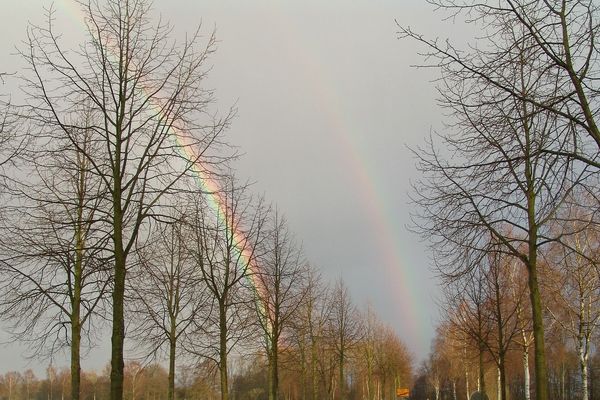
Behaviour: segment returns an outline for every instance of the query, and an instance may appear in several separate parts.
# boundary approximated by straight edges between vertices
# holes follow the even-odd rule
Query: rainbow
[[[390,276],[393,287],[389,288],[394,295],[396,304],[400,306],[397,316],[397,321],[408,321],[402,324],[402,335],[408,335],[411,344],[418,344],[419,349],[427,349],[429,337],[422,334],[430,329],[428,313],[424,312],[416,300],[420,297],[414,272],[402,261],[398,252],[398,241],[394,233],[393,218],[387,217],[392,213],[384,198],[385,189],[380,189],[375,185],[377,173],[370,171],[368,157],[363,153],[356,131],[348,121],[342,107],[343,101],[331,82],[326,79],[326,73],[317,61],[317,57],[311,54],[311,47],[302,43],[301,35],[294,30],[295,25],[284,12],[280,11],[272,18],[277,21],[284,21],[278,25],[287,30],[286,44],[295,58],[296,62],[302,65],[297,70],[304,74],[302,79],[314,94],[312,98],[320,101],[319,108],[327,118],[330,128],[329,133],[333,135],[356,182],[356,192],[360,195],[369,215],[378,239],[379,249],[385,261],[386,273]],[[275,11],[280,3],[273,1],[271,10]]]
[[[398,252],[398,240],[394,235],[395,228],[392,223],[393,219],[386,216],[393,213],[382,195],[386,190],[378,190],[375,183],[377,174],[371,171],[369,167],[368,157],[363,154],[356,133],[343,113],[341,99],[331,83],[326,80],[324,71],[313,61],[316,57],[312,55],[310,47],[302,44],[299,34],[293,30],[294,23],[282,24],[287,30],[286,43],[297,56],[297,60],[302,66],[303,79],[314,94],[314,98],[320,100],[320,107],[329,122],[330,132],[336,140],[347,163],[347,167],[355,178],[357,190],[367,211],[374,230],[377,234],[380,253],[384,256],[386,273],[390,275],[394,287],[389,289],[394,292],[395,302],[399,307],[397,319],[409,322],[402,325],[402,335],[408,335],[411,343],[418,343],[421,350],[427,348],[427,337],[421,333],[428,331],[429,322],[425,312],[418,312],[419,306],[416,301],[420,297],[417,291],[416,278],[413,271],[406,267]],[[221,219],[225,214],[225,201],[221,198],[219,185],[205,171],[200,162],[196,162],[192,167],[199,185],[208,195],[207,199],[212,209]],[[198,155],[193,146],[186,144],[184,134],[174,131],[173,136],[185,151],[184,157],[190,161],[198,160]],[[75,17],[78,22],[82,22],[84,18],[80,10],[68,0],[63,0],[64,8]],[[264,291],[260,281],[253,277],[251,282],[256,294],[260,296]],[[237,243],[244,243],[245,238],[242,231],[230,231]],[[258,267],[250,262],[251,276],[255,276]],[[288,18],[283,12],[279,12],[274,18],[281,20]],[[249,255],[238,249],[249,262]],[[278,2],[271,2],[274,12]],[[264,304],[262,310],[266,312]]]
[[[269,333],[272,329],[270,321],[272,321],[271,308],[266,301],[268,292],[264,284],[259,278],[260,269],[254,261],[248,245],[249,241],[244,232],[237,228],[239,221],[228,221],[227,201],[218,182],[209,175],[209,169],[204,166],[193,140],[172,124],[167,130],[177,145],[177,149],[181,157],[190,164],[186,167],[193,172],[195,180],[204,195],[208,205],[220,222],[225,226],[228,237],[235,244],[234,249],[242,264],[249,272],[246,277],[254,293],[254,299],[257,305],[259,317]],[[150,105],[154,108],[154,112],[157,118],[164,117],[169,120],[163,111],[164,107],[152,97],[150,88],[142,86],[140,89]],[[78,23],[85,27],[85,15],[79,7],[70,6],[63,0],[65,7],[72,15]]]
[[[245,275],[254,292],[254,299],[259,313],[259,317],[269,333],[271,332],[272,310],[266,301],[268,292],[262,280],[258,278],[260,272],[259,267],[254,261],[248,245],[249,241],[244,232],[237,228],[237,221],[228,220],[227,202],[219,184],[214,179],[210,177],[202,163],[196,147],[186,135],[175,127],[171,127],[169,131],[177,144],[182,157],[188,161],[197,183],[205,197],[209,206],[221,223],[225,226],[228,237],[234,244],[234,250],[244,266],[250,272]],[[157,113],[160,112],[161,107],[155,104]]]

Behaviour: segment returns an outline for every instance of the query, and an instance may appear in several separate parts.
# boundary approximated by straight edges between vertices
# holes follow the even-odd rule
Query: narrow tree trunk
[[[470,391],[469,378],[469,374],[467,366],[465,369],[465,375],[466,393],[466,400],[470,400]]]
[[[79,306],[77,310],[73,309],[71,328],[71,400],[79,400],[80,396],[80,343],[81,329],[79,321]]]
[[[132,395],[131,400],[136,400],[136,383],[139,370],[133,374],[132,380],[131,391]]]
[[[588,373],[588,351],[587,351],[589,344],[587,340],[587,334],[588,332],[586,326],[588,325],[586,315],[590,316],[586,311],[586,294],[580,290],[579,297],[579,319],[577,347],[582,383],[582,400],[589,400]]]
[[[535,266],[536,255],[534,255],[533,263],[530,258],[530,266],[528,283],[530,292],[530,298],[532,306],[534,344],[535,361],[534,359],[535,371],[536,400],[548,400],[547,371],[546,367],[545,346],[543,320],[543,314],[536,267]]]
[[[124,317],[124,299],[125,287],[126,265],[126,258],[123,249],[121,238],[121,226],[120,221],[116,221],[115,236],[114,286],[112,297],[113,308],[112,319],[111,356],[111,371],[110,375],[111,385],[110,400],[123,400],[124,360],[124,340],[125,336]]]
[[[49,380],[49,385],[48,400],[52,400],[53,398],[53,377],[51,377],[49,376],[48,382]],[[53,373],[52,371],[49,373]]]
[[[317,349],[316,340],[311,337],[311,388],[312,400],[318,400],[317,374]]]
[[[525,174],[527,185],[526,191],[527,201],[528,235],[528,254],[525,263],[528,273],[528,284],[532,313],[533,331],[534,343],[536,400],[548,400],[548,386],[545,350],[543,315],[543,310],[538,280],[537,269],[538,237],[538,227],[536,217],[536,198],[534,173],[534,169],[531,159],[531,135],[529,121],[530,114],[525,103],[523,105],[523,125],[525,136],[526,145],[525,150]]]
[[[127,252],[125,248],[123,234],[124,228],[124,212],[122,202],[122,165],[123,123],[126,110],[127,72],[123,65],[123,55],[121,52],[119,70],[120,80],[119,95],[119,104],[115,129],[115,143],[112,164],[112,176],[113,230],[112,234],[114,246],[114,283],[112,297],[112,324],[111,349],[110,400],[123,400],[124,378],[124,341],[125,337],[124,302],[127,259]]]
[[[452,386],[453,400],[457,400],[457,396],[456,383],[456,379],[453,379],[452,382]]]
[[[588,384],[589,380],[588,371],[588,367],[587,362],[584,362],[582,366],[582,387],[583,395],[582,400],[588,400],[589,398],[589,386]]]
[[[219,320],[220,328],[220,363],[219,367],[220,377],[221,400],[228,400],[228,377],[227,354],[227,328],[226,313],[224,304],[219,305],[220,322]]]
[[[499,274],[499,270],[494,270],[494,282],[496,310],[497,333],[498,355],[497,396],[497,400],[506,400],[506,387],[505,364],[505,343],[503,327],[503,315],[501,305],[502,299],[502,295],[500,291]]]
[[[501,383],[501,378],[500,367],[497,367],[497,391],[496,398],[499,400],[502,398]]]
[[[525,400],[530,400],[531,397],[530,392],[530,381],[529,358],[529,353],[528,346],[524,345],[523,359],[524,373],[524,390]]]
[[[330,393],[329,393],[331,400],[335,400],[336,384],[335,373],[331,373],[333,374],[330,374]]]
[[[503,353],[500,357],[500,364],[498,368],[499,376],[498,374],[500,390],[499,391],[500,396],[499,399],[503,400],[507,400],[507,396],[506,385],[507,387],[506,376],[505,356]]]
[[[301,389],[301,396],[302,400],[307,400],[307,371],[306,352],[306,348],[305,337],[303,334],[301,350]]]
[[[79,400],[80,396],[80,378],[81,374],[80,361],[81,322],[80,312],[81,308],[81,286],[82,264],[81,254],[82,250],[78,248],[76,257],[78,258],[75,263],[74,274],[72,305],[71,318],[71,371],[71,400]]]
[[[478,359],[479,363],[479,368],[478,387],[478,391],[484,394],[486,394],[485,374],[484,367],[484,358],[483,360],[484,352],[483,345],[480,341],[479,350],[479,355]]]
[[[589,388],[588,383],[589,377],[588,362],[588,358],[584,351],[584,342],[585,338],[580,338],[580,343],[578,347],[580,367],[582,383],[582,400],[589,400]]]
[[[561,375],[560,386],[561,398],[562,400],[566,400],[566,390],[565,375],[566,373],[565,362],[561,363]]]
[[[343,349],[342,350],[340,354],[339,367],[339,372],[340,400],[344,400],[345,398],[345,384],[344,359],[345,355]]]
[[[174,400],[175,396],[175,370],[176,352],[175,327],[175,322],[176,321],[172,320],[171,328],[171,332],[169,352],[169,360],[168,383],[168,393],[167,400]]]
[[[71,329],[71,400],[79,400],[80,396],[80,384],[81,378],[80,355],[81,331],[81,298],[83,274],[85,243],[83,213],[84,206],[85,182],[85,170],[79,169],[78,194],[78,201],[76,234],[75,261],[73,268],[73,289],[71,301],[71,313],[70,317]]]
[[[367,362],[367,380],[366,384],[367,396],[366,398],[369,400],[373,400],[373,370],[372,361],[368,355]]]
[[[269,360],[269,400],[278,400],[279,396],[278,395],[278,346],[277,339],[273,338],[271,345]]]

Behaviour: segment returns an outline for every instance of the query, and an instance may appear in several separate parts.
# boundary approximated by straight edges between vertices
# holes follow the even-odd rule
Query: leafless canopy
[[[526,103],[531,107],[553,114],[560,125],[571,125],[572,148],[558,150],[561,155],[574,158],[599,168],[600,131],[597,122],[600,111],[600,60],[598,42],[600,31],[600,5],[595,0],[485,0],[481,1],[465,0],[427,0],[451,18],[457,18],[476,25],[482,33],[475,42],[466,49],[458,49],[452,42],[427,38],[409,27],[400,27],[399,36],[415,39],[425,45],[426,65],[438,67],[466,81],[477,81],[495,88],[501,97],[512,97]],[[527,56],[526,61],[536,66],[530,79],[537,86],[525,92],[512,74],[512,65],[520,59],[514,57],[524,50]]]

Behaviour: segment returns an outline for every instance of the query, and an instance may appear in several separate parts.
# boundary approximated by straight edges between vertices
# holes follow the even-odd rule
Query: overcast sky
[[[208,83],[215,91],[223,111],[235,103],[238,113],[228,134],[229,141],[245,154],[236,165],[239,176],[256,182],[254,191],[265,196],[286,214],[291,228],[302,242],[308,260],[330,281],[342,276],[359,306],[372,305],[382,319],[393,327],[419,361],[427,354],[437,318],[435,300],[437,283],[429,269],[429,257],[423,244],[406,229],[413,207],[409,203],[410,181],[418,176],[408,147],[420,144],[429,132],[442,126],[442,119],[435,101],[434,70],[414,69],[411,65],[421,62],[416,44],[406,40],[398,40],[395,20],[433,37],[465,37],[465,28],[442,20],[443,16],[422,0],[155,0],[154,15],[161,15],[175,26],[176,36],[191,31],[201,22],[206,33],[216,28],[219,44],[218,52],[210,61],[213,66]],[[27,21],[43,23],[43,7],[53,3],[45,0],[2,0],[3,22],[0,26],[0,70],[10,72],[18,68],[19,62],[13,49],[25,36]],[[56,29],[63,33],[66,41],[76,43],[81,37],[81,16],[72,0],[56,0]],[[25,363],[19,346],[12,344],[0,348],[0,372],[37,366],[37,362]],[[104,343],[83,362],[83,367],[100,369],[110,359]],[[0,87],[4,94],[16,90],[10,83]],[[0,333],[0,339],[7,340],[6,333]]]

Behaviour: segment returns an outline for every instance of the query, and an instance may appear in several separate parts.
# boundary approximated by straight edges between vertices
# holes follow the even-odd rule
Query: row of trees
[[[149,3],[144,0],[82,0],[88,39],[77,49],[67,49],[54,27],[54,12],[49,10],[46,25],[29,27],[27,40],[19,53],[28,68],[19,75],[21,103],[2,102],[2,195],[0,207],[0,316],[15,339],[27,343],[34,356],[50,356],[67,349],[70,353],[70,379],[61,371],[61,397],[82,398],[136,399],[137,382],[151,372],[156,385],[144,384],[145,399],[164,397],[172,399],[197,383],[205,389],[195,398],[241,398],[244,379],[262,379],[267,371],[265,384],[244,390],[246,398],[280,399],[283,389],[287,398],[338,399],[367,395],[369,399],[390,398],[396,385],[409,383],[411,360],[405,347],[392,331],[381,324],[371,312],[361,318],[342,281],[329,288],[309,266],[281,214],[235,179],[230,163],[237,155],[223,138],[235,110],[220,115],[212,109],[213,91],[205,88],[208,58],[215,50],[215,35],[202,36],[200,28],[180,45],[171,39],[172,27],[152,19]],[[94,345],[106,325],[111,326],[111,366],[94,380],[81,372],[81,356]],[[232,373],[232,361],[246,357],[253,357],[246,373]],[[49,370],[45,394],[55,397],[55,370]],[[125,364],[126,343],[144,362]],[[27,387],[27,399],[35,396],[28,390],[33,378],[16,379]],[[6,398],[16,398],[11,377]],[[149,362],[166,360],[167,372]],[[193,365],[192,372],[178,373],[178,366]]]
[[[491,254],[485,265],[447,286],[444,292],[444,317],[437,331],[429,357],[420,371],[419,388],[420,397],[456,399],[476,390],[488,393],[490,398],[530,399],[534,388],[530,383],[530,353],[533,342],[531,318],[526,296],[527,292],[525,276],[517,260]],[[555,243],[549,250],[540,266],[540,278],[542,299],[546,307],[544,314],[548,356],[549,394],[556,399],[594,399],[600,396],[599,388],[594,384],[600,377],[600,356],[595,350],[600,342],[600,293],[599,289],[600,271],[581,255],[573,252],[564,255],[564,247]],[[586,252],[590,250],[589,241],[597,242],[597,235],[590,236],[579,234],[578,249]],[[598,256],[586,253],[591,259]]]
[[[440,335],[441,347],[463,348],[463,360],[477,357],[479,390],[485,394],[485,364],[491,362],[498,368],[497,398],[508,399],[507,363],[514,351],[521,351],[525,368],[520,396],[528,399],[531,388],[538,400],[557,398],[555,368],[558,355],[553,351],[556,337],[576,352],[581,372],[579,390],[566,390],[563,383],[562,398],[589,398],[589,361],[592,350],[592,334],[598,323],[598,252],[597,228],[600,133],[597,122],[600,111],[598,78],[600,73],[598,46],[600,13],[599,3],[590,0],[510,1],[430,0],[438,8],[477,27],[483,34],[464,51],[451,43],[428,39],[407,27],[400,27],[400,34],[424,44],[428,61],[442,72],[439,82],[440,104],[447,113],[448,127],[415,152],[423,177],[417,184],[414,199],[421,211],[415,217],[416,229],[432,243],[436,271],[443,278],[445,319]],[[455,383],[440,365],[451,362],[437,345],[428,366],[436,395],[440,391],[442,374]],[[529,388],[528,351],[532,345],[534,358],[534,386]],[[473,388],[471,380],[463,378],[466,390]]]
[[[313,272],[308,285],[308,300],[302,304],[289,327],[285,329],[285,338],[278,346],[277,380],[280,398],[301,399],[394,399],[396,387],[409,387],[412,379],[412,362],[410,354],[391,328],[379,321],[371,309],[360,312],[349,300],[347,290],[341,281],[328,288]],[[169,398],[172,389],[174,398],[201,399],[222,399],[222,377],[218,363],[209,356],[182,351],[178,353],[174,388],[170,387],[172,363],[156,363],[169,357],[160,357],[126,362],[124,370],[124,398],[128,400]],[[247,339],[230,353],[228,359],[228,394],[232,399],[269,399],[273,379],[273,353],[267,344],[268,338],[261,335],[259,323],[246,327],[246,336],[254,335],[254,340]],[[48,367],[45,379],[38,379],[32,371],[10,372],[0,378],[0,399],[17,400],[71,398],[72,386],[70,370]],[[101,372],[81,372],[80,399],[110,399],[110,365]],[[176,344],[193,346],[209,339],[196,334],[193,343],[179,342]],[[345,315],[346,322],[339,326],[340,315]]]

